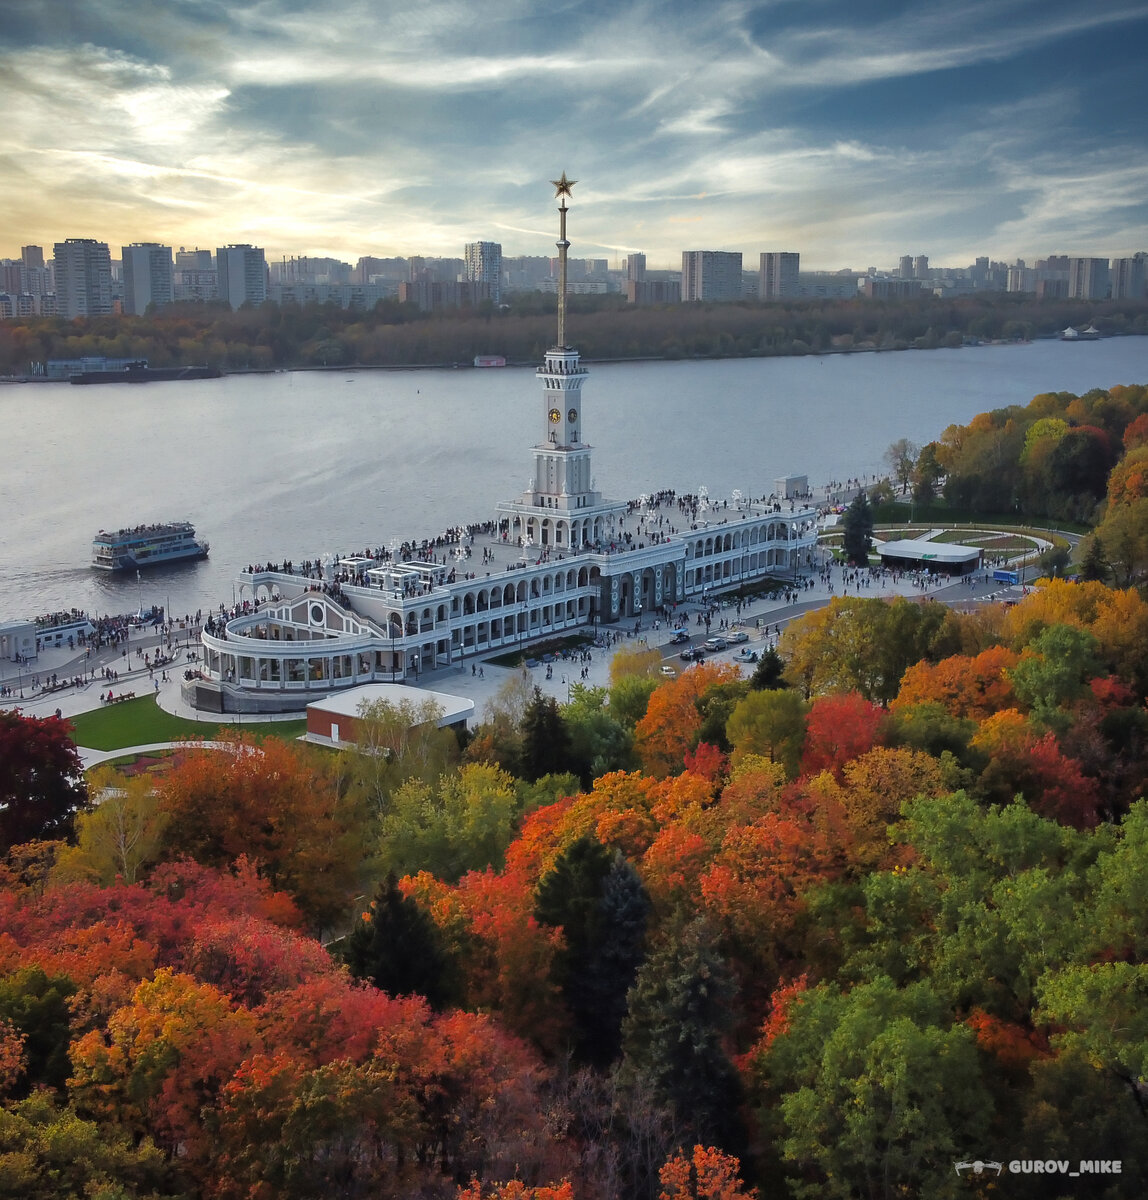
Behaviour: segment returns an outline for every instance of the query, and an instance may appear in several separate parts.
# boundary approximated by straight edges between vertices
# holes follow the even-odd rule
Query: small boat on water
[[[91,566],[108,571],[134,570],[182,561],[202,559],[208,557],[209,547],[207,542],[196,538],[195,529],[190,522],[173,522],[169,523],[141,525],[112,532],[100,531],[93,540]]]

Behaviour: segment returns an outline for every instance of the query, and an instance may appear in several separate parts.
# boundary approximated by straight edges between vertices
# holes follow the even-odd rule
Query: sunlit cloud
[[[575,247],[646,252],[651,265],[678,266],[683,245],[741,249],[749,265],[763,249],[797,249],[810,267],[888,263],[907,251],[963,266],[979,253],[1010,258],[1060,252],[1122,254],[1145,248],[1148,217],[1141,81],[1126,49],[1148,35],[1148,5],[1123,3],[1090,8],[1065,0],[979,0],[961,4],[924,2],[882,18],[841,0],[812,4],[647,0],[606,7],[583,0],[543,6],[535,0],[411,0],[235,4],[190,0],[142,11],[132,0],[9,0],[0,65],[6,135],[0,147],[2,255],[69,236],[99,236],[115,246],[146,238],[202,246],[249,239],[281,254],[461,254],[464,241],[497,236],[508,254],[553,254],[549,180],[564,168],[580,180],[570,229]]]

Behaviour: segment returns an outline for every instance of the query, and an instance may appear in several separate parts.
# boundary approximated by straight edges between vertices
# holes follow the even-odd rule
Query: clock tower
[[[564,171],[560,179],[554,181],[560,216],[557,344],[548,350],[536,376],[542,386],[543,439],[533,447],[533,469],[528,488],[519,501],[499,505],[500,514],[514,513],[519,524],[524,524],[532,544],[563,545],[576,548],[602,540],[608,528],[626,506],[605,501],[595,489],[591,469],[591,447],[583,440],[582,387],[589,373],[581,364],[578,351],[566,345],[567,252],[570,244],[566,235],[567,199],[576,181],[567,179]],[[539,509],[552,511],[540,519]]]

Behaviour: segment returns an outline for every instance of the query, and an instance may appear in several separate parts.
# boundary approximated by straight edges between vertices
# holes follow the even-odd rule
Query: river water
[[[62,383],[0,386],[0,621],[76,607],[98,614],[129,612],[141,604],[164,604],[177,615],[231,601],[235,574],[251,562],[311,558],[437,534],[450,525],[492,518],[496,502],[522,492],[531,468],[530,448],[543,434],[546,406],[532,369],[295,372],[190,382],[78,387]],[[593,365],[582,396],[584,434],[593,446],[596,487],[609,497],[626,499],[664,488],[728,497],[733,489],[760,497],[780,474],[806,474],[812,484],[879,473],[887,446],[901,436],[922,444],[983,410],[1027,402],[1037,393],[1148,382],[1148,337],[1128,337],[1081,344],[1046,341],[1025,345],[815,357]],[[89,568],[91,537],[100,529],[187,518],[212,545],[208,561],[151,570],[142,582]]]

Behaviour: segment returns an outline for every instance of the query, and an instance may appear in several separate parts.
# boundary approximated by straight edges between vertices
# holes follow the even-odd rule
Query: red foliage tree
[[[66,838],[70,834],[75,813],[88,802],[81,761],[70,735],[71,725],[56,717],[28,717],[12,710],[0,710],[0,854],[6,853],[12,846],[37,839]]]
[[[880,726],[883,716],[881,709],[855,691],[825,695],[814,699],[806,720],[806,733],[801,762],[801,773],[809,776],[828,769],[840,778],[845,763],[865,753],[878,743]]]

